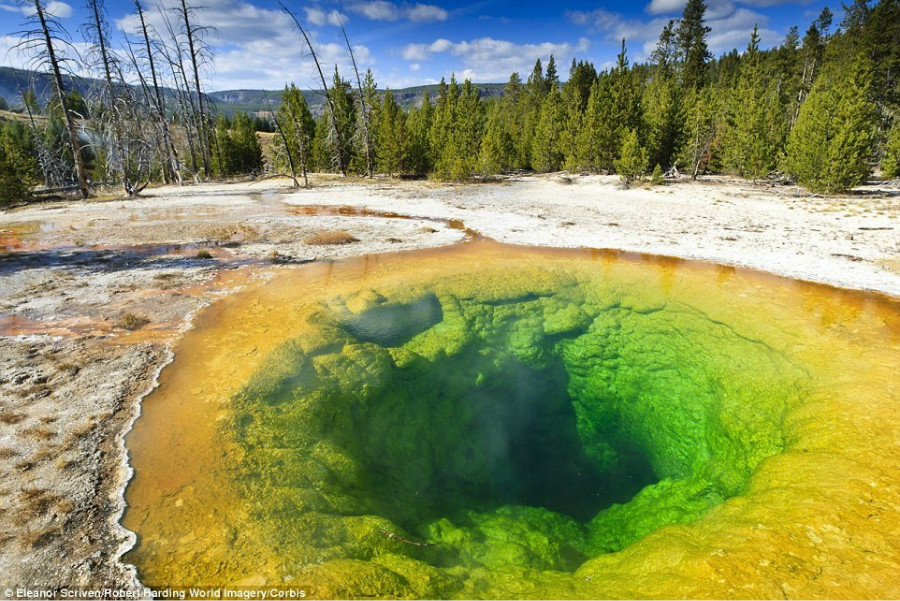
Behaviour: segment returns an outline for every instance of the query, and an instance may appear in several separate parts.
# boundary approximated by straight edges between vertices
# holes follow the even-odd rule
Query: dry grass
[[[348,232],[341,230],[335,231],[327,231],[321,232],[311,235],[304,239],[304,243],[308,245],[343,245],[358,242],[358,239]]]
[[[77,375],[81,368],[77,365],[72,363],[67,362],[63,362],[57,365],[57,369],[62,373],[71,376]]]
[[[52,507],[56,505],[61,498],[45,489],[33,487],[29,487],[22,490],[19,496],[19,500],[21,512],[21,517],[26,521],[31,518],[41,516],[47,513]]]
[[[0,460],[7,459],[18,456],[19,453],[15,449],[7,447],[3,447],[5,448],[0,448]]]
[[[209,233],[209,238],[222,244],[233,243],[245,243],[255,241],[260,238],[260,231],[256,227],[244,224],[236,224],[232,225],[213,228]]]
[[[22,435],[39,440],[49,440],[55,438],[57,434],[57,432],[48,428],[32,427],[23,431]]]
[[[131,313],[126,313],[115,322],[116,327],[133,331],[139,329],[150,322],[150,320],[144,316],[138,315]]]
[[[26,418],[26,415],[21,413],[8,411],[3,411],[5,412],[0,413],[0,423],[11,425],[18,424]]]
[[[38,549],[45,546],[60,536],[60,530],[57,526],[33,531],[29,529],[20,539],[21,544],[27,548]]]
[[[197,251],[196,258],[199,259],[212,259],[212,255],[211,254],[208,250],[204,249]]]

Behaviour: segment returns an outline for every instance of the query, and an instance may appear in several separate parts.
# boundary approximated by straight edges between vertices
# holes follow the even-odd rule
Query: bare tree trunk
[[[302,130],[301,121],[294,111],[290,103],[287,103],[287,107],[297,133],[300,156],[301,167],[304,180],[304,187],[309,188],[308,171],[308,145],[302,134]]]
[[[25,107],[28,113],[31,131],[38,154],[38,161],[40,165],[45,187],[50,189],[49,169],[46,160],[44,145],[39,133],[37,127],[30,104],[23,89],[21,93]]]
[[[166,14],[160,11],[173,45],[171,49],[176,55],[171,57],[164,44],[159,45],[170,67],[178,101],[180,105],[186,131],[191,163],[192,177],[197,181],[198,165],[197,154],[191,122],[196,122],[197,112],[193,102],[184,66],[184,61],[181,47],[174,29]],[[182,86],[176,73],[176,68],[181,77]]]
[[[155,106],[157,112],[164,144],[167,169],[166,174],[170,169],[180,186],[183,182],[178,153],[172,140],[168,127],[165,108],[164,98],[159,85],[152,48],[142,6],[139,0],[133,0],[140,19],[141,29],[151,73],[151,78],[156,99]]]
[[[279,1],[279,4],[283,11],[291,17],[304,39],[313,59],[317,69],[324,94],[330,110],[331,114],[332,133],[335,139],[335,162],[339,167],[341,164],[339,155],[343,146],[343,142],[341,134],[336,122],[336,110],[333,99],[329,93],[328,86],[316,54],[307,33],[294,13],[283,3]]]
[[[86,167],[81,152],[82,146],[78,138],[75,123],[70,111],[66,91],[54,45],[53,39],[48,26],[41,0],[33,0],[37,17],[39,21],[46,48],[47,58],[50,64],[56,93],[61,106],[75,163],[78,186],[83,199],[87,199],[89,195]]]
[[[194,134],[192,124],[196,119],[196,111],[191,97],[189,88],[182,89],[178,84],[176,79],[176,90],[182,106],[182,114],[184,120],[193,174],[195,182],[197,181],[198,163],[196,146],[194,142]],[[181,72],[185,85],[187,85],[186,77],[183,69]],[[172,64],[173,77],[176,77],[174,64]]]
[[[265,100],[273,117],[274,122],[280,136],[284,144],[289,164],[290,174],[294,188],[300,187],[296,178],[294,158],[287,139],[284,133],[283,128],[276,115],[269,100],[267,92],[263,90]]]
[[[374,173],[373,158],[371,155],[371,141],[369,125],[369,112],[363,92],[361,81],[354,53],[343,23],[341,23],[341,30],[349,52],[355,73],[362,112],[362,122],[364,138],[366,161],[368,177],[373,179]]]
[[[88,7],[91,13],[92,26],[104,71],[104,76],[112,117],[116,151],[118,155],[115,161],[115,167],[121,179],[125,193],[129,196],[135,196],[135,190],[128,177],[122,127],[117,100],[117,96],[113,80],[102,13],[101,0],[88,0]]]
[[[184,22],[185,32],[188,44],[188,48],[199,109],[199,121],[198,126],[200,134],[201,154],[204,166],[204,173],[207,178],[211,175],[210,147],[207,116],[204,107],[203,95],[200,82],[197,49],[194,36],[195,31],[190,22],[189,10],[185,0],[180,0],[180,12]]]

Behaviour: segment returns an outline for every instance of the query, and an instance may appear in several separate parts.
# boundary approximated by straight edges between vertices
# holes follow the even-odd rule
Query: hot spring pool
[[[446,249],[307,266],[285,271],[205,310],[180,345],[127,440],[135,475],[128,488],[125,523],[140,539],[126,558],[148,586],[303,585],[314,597],[467,598],[647,598],[896,597],[900,564],[900,303],[879,296],[856,293],[715,265],[611,252],[520,248],[483,241]]]

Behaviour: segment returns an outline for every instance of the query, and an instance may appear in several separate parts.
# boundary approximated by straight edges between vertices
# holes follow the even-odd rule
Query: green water
[[[398,299],[368,292],[328,302],[312,317],[319,331],[314,345],[305,337],[280,344],[232,401],[232,433],[241,450],[228,469],[257,521],[266,524],[287,572],[329,561],[382,595],[452,596],[479,569],[514,577],[518,570],[571,572],[589,558],[622,549],[665,525],[691,522],[719,503],[744,491],[758,465],[784,448],[783,419],[790,406],[798,404],[806,373],[791,358],[684,303],[654,294],[626,296],[614,289],[559,275],[550,288],[519,283],[508,291],[449,283],[398,293]]]

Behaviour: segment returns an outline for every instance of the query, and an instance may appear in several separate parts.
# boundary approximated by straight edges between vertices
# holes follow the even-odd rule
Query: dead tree
[[[329,108],[331,117],[332,132],[335,142],[335,157],[333,157],[334,162],[343,170],[340,154],[343,144],[342,136],[336,120],[336,111],[334,101],[331,95],[319,61],[307,33],[296,16],[284,3],[279,1],[279,5],[286,14],[290,17],[301,34],[312,57],[318,73],[323,92]]]
[[[170,134],[166,112],[164,96],[160,87],[147,24],[145,18],[145,12],[140,0],[133,0],[140,22],[141,30],[146,58],[150,71],[155,101],[153,104],[156,111],[163,143],[165,160],[167,166],[164,170],[164,179],[168,179],[169,171],[173,175],[181,186],[183,180],[178,153]]]
[[[67,39],[67,34],[57,18],[47,12],[41,0],[23,0],[23,6],[33,6],[35,11],[27,20],[36,27],[19,33],[23,40],[14,48],[23,49],[34,56],[33,60],[38,67],[48,69],[51,74],[55,94],[60,104],[68,136],[68,142],[73,156],[78,189],[85,200],[89,195],[88,176],[74,117],[70,109],[67,88],[63,80],[62,67],[69,59],[59,56],[57,46],[71,46]]]
[[[159,11],[166,27],[171,43],[171,47],[160,41],[158,48],[169,65],[172,75],[172,80],[183,123],[185,127],[193,177],[197,181],[198,167],[198,161],[194,130],[195,125],[199,128],[199,115],[191,93],[184,64],[183,50],[173,25],[165,12]]]
[[[29,118],[30,128],[37,153],[38,162],[44,182],[45,188],[51,188],[50,177],[50,171],[46,148],[43,140],[38,129],[34,115],[34,110],[37,106],[36,99],[33,89],[33,82],[27,90],[20,87],[20,93]]]
[[[199,112],[199,120],[198,127],[200,135],[201,149],[201,155],[204,167],[204,173],[207,178],[212,174],[210,145],[207,115],[204,106],[204,98],[200,81],[200,64],[204,61],[200,51],[208,52],[208,48],[203,42],[203,36],[210,28],[202,27],[190,22],[194,12],[192,8],[188,6],[186,0],[180,0],[179,6],[175,8],[182,22],[183,32],[186,38],[188,51],[187,56],[190,62]]]
[[[263,90],[265,101],[270,111],[277,130],[285,147],[285,151],[287,156],[290,172],[290,176],[292,180],[294,189],[300,186],[296,178],[295,165],[292,152],[291,153],[290,145],[285,135],[284,130],[276,113],[272,108],[267,92]]]
[[[119,100],[117,94],[117,83],[113,82],[114,58],[109,51],[108,36],[108,27],[105,15],[105,8],[100,0],[87,0],[86,4],[89,11],[89,19],[84,28],[85,37],[93,42],[95,54],[102,66],[109,112],[112,118],[114,155],[112,159],[113,167],[119,177],[125,192],[129,196],[134,196],[137,192],[129,177],[122,122],[120,113]]]
[[[283,99],[282,105],[286,110],[289,116],[295,134],[298,147],[300,164],[304,179],[304,187],[309,187],[308,171],[309,157],[309,140],[304,134],[304,128],[301,116],[296,113],[293,101],[294,96],[299,94],[302,98],[302,92],[292,83],[290,87],[286,86],[282,97]]]
[[[348,51],[350,55],[356,78],[361,110],[361,121],[364,138],[366,162],[368,177],[371,178],[374,176],[374,161],[370,131],[370,109],[367,105],[353,49],[342,21],[340,26]]]

